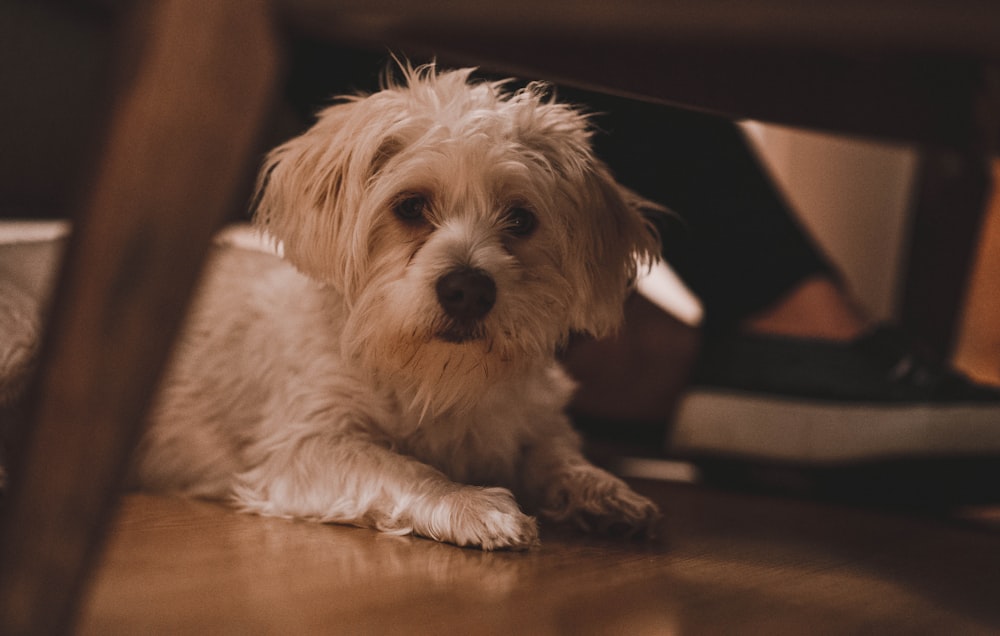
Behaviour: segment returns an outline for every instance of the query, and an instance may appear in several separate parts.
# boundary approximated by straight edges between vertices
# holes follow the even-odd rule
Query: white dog
[[[540,84],[509,95],[501,83],[469,83],[470,69],[443,73],[425,67],[404,70],[407,81],[368,96],[347,98],[323,111],[313,128],[271,152],[260,177],[256,222],[283,252],[283,257],[239,249],[216,251],[138,454],[137,475],[141,486],[229,500],[242,509],[261,514],[351,524],[487,549],[531,547],[538,539],[536,520],[519,507],[549,520],[575,520],[589,529],[646,532],[657,515],[656,506],[583,458],[579,441],[563,411],[574,387],[554,358],[571,331],[603,335],[620,325],[624,297],[639,263],[653,260],[658,243],[638,211],[639,200],[622,189],[590,151],[587,117],[546,97]]]

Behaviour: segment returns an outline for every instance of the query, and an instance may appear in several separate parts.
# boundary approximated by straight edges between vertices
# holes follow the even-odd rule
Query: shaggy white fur
[[[256,222],[283,252],[279,256],[230,247],[216,250],[137,457],[137,477],[143,486],[231,500],[240,508],[263,514],[360,525],[486,549],[530,547],[538,541],[534,514],[604,530],[614,527],[644,534],[658,515],[654,505],[613,476],[587,463],[563,410],[574,388],[553,355],[572,331],[606,335],[621,323],[623,301],[639,263],[655,260],[659,244],[638,211],[639,199],[621,188],[592,153],[586,116],[549,98],[542,84],[509,94],[502,83],[470,83],[468,70],[441,72],[425,67],[405,70],[406,80],[369,96],[347,98],[321,112],[313,128],[271,152],[261,173]]]

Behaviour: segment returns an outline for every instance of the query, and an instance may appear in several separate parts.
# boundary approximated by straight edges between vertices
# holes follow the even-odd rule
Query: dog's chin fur
[[[538,84],[509,95],[499,83],[469,83],[469,70],[439,73],[428,67],[405,70],[406,82],[365,97],[349,97],[321,112],[314,127],[271,152],[261,173],[256,221],[284,257],[230,248],[216,251],[138,454],[137,477],[144,486],[232,500],[239,508],[264,514],[354,524],[484,548],[527,548],[538,540],[533,514],[599,528],[618,526],[645,533],[656,515],[655,507],[617,479],[586,462],[563,410],[574,387],[555,361],[554,353],[572,332],[609,333],[621,322],[623,300],[638,263],[655,258],[658,243],[639,213],[640,200],[618,186],[590,150],[586,117],[550,99]],[[457,268],[488,277],[491,293],[484,310],[467,315],[445,308],[435,284]],[[401,214],[400,201],[418,201]]]

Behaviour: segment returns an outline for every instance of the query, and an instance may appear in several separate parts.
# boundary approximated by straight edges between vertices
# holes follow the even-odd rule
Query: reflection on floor
[[[127,496],[81,617],[82,634],[150,633],[261,633],[608,634],[734,633],[747,634],[883,633],[992,634],[1000,627],[1000,532],[953,521],[808,501],[724,492],[688,484],[637,479],[635,488],[659,501],[666,515],[660,538],[645,544],[586,537],[569,528],[543,527],[543,546],[527,553],[483,553],[416,538],[387,536],[360,529],[240,515],[216,504],[145,494]]]

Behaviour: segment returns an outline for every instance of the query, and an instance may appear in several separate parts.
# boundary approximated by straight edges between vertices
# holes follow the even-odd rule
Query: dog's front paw
[[[636,493],[622,480],[594,466],[579,466],[561,474],[546,492],[546,504],[540,514],[557,522],[571,520],[587,531],[629,537],[652,537],[661,516],[657,507],[652,501]]]
[[[465,486],[444,496],[435,508],[430,525],[426,534],[432,538],[461,546],[478,547],[484,550],[508,549],[521,550],[530,548],[539,544],[537,523],[535,519],[523,513],[509,490],[502,488],[483,488],[471,486]]]

